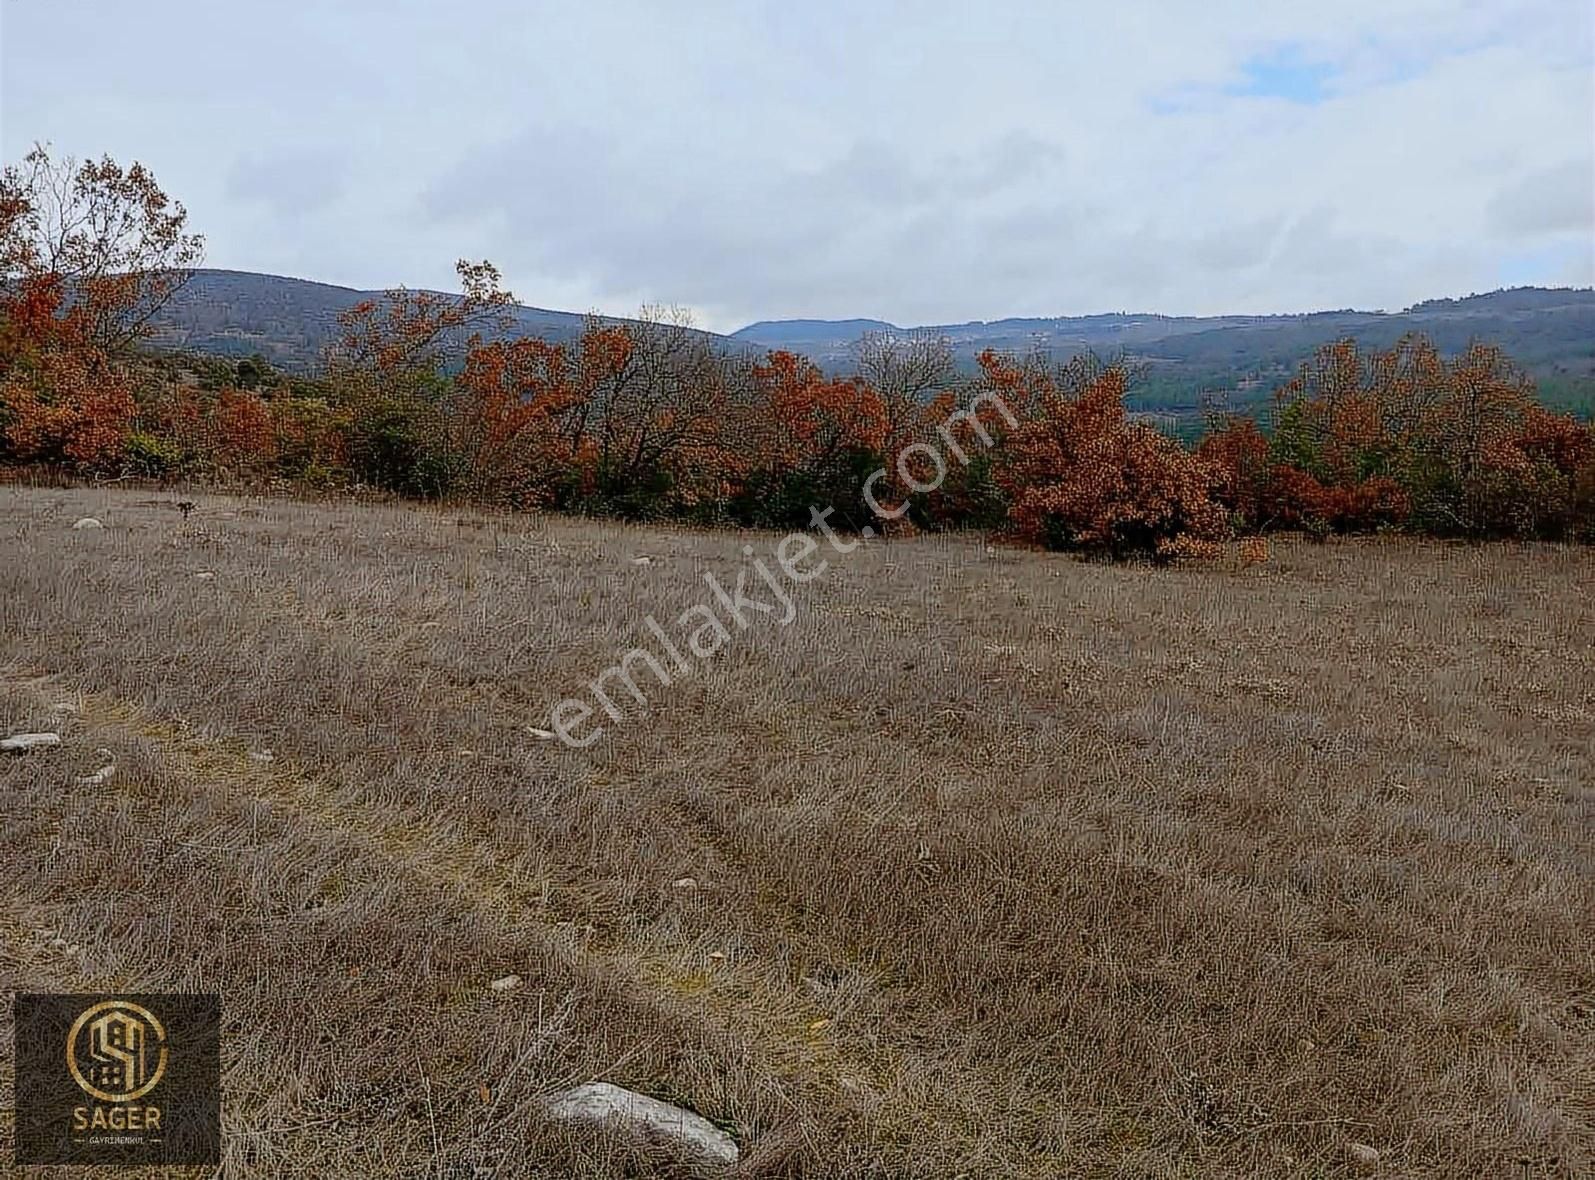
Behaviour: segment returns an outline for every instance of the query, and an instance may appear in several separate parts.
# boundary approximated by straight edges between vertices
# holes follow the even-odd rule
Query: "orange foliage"
[[[277,397],[269,403],[278,461],[285,475],[319,481],[330,479],[336,471],[347,464],[347,415],[321,402],[289,397]]]
[[[14,289],[0,297],[0,367],[7,367],[31,355],[36,356],[39,349],[48,346],[77,346],[83,343],[79,336],[82,321],[69,321],[60,315],[64,300],[60,280],[53,276],[37,276],[20,279]]]
[[[1449,362],[1425,339],[1409,335],[1390,350],[1363,355],[1349,339],[1326,346],[1276,395],[1275,436],[1270,442],[1249,422],[1232,423],[1205,439],[1199,451],[1224,472],[1220,494],[1226,505],[1251,527],[1294,527],[1351,532],[1411,523],[1423,531],[1574,537],[1595,528],[1582,487],[1595,484],[1595,443],[1588,428],[1536,405],[1533,387],[1497,348],[1476,344]]]
[[[1238,548],[1238,557],[1242,567],[1247,568],[1266,563],[1269,558],[1269,547],[1268,542],[1264,537],[1255,535],[1243,539]]]
[[[1235,418],[1226,422],[1222,428],[1203,437],[1196,454],[1214,467],[1219,479],[1216,492],[1220,501],[1246,521],[1256,521],[1273,467],[1269,442],[1253,419]]]
[[[123,375],[113,369],[96,348],[50,348],[38,354],[30,363],[13,367],[0,384],[0,419],[4,424],[4,441],[14,457],[22,461],[58,463],[95,471],[112,469],[131,429],[136,408],[130,386]]]
[[[1356,531],[1401,525],[1419,531],[1595,539],[1595,431],[1538,406],[1529,381],[1496,349],[1478,344],[1451,360],[1418,336],[1371,354],[1344,340],[1322,348],[1277,395],[1271,434],[1247,419],[1228,422],[1191,451],[1126,414],[1124,372],[1083,356],[1055,368],[1038,354],[1015,361],[987,350],[974,384],[959,379],[949,340],[879,333],[860,341],[857,375],[840,379],[786,350],[751,361],[718,349],[680,313],[647,309],[639,322],[590,321],[575,343],[508,337],[510,297],[490,263],[458,263],[461,295],[398,289],[347,310],[328,360],[328,398],[169,386],[135,404],[126,353],[199,256],[201,240],[185,232],[186,216],[138,165],[55,163],[39,148],[0,176],[0,457],[98,471],[208,471],[364,481],[412,495],[455,495],[507,505],[548,505],[635,516],[675,513],[782,525],[828,503],[856,526],[884,506],[905,505],[918,525],[1007,525],[1021,538],[1049,546],[1168,560],[1215,557],[1232,527]],[[1266,543],[1254,536],[1242,548],[1242,564],[1266,559]]]
[[[1226,536],[1225,514],[1214,496],[1220,475],[1210,462],[1187,451],[1149,426],[1128,421],[1124,405],[1125,381],[1123,370],[1112,367],[1090,378],[1075,396],[1062,394],[1054,381],[1015,371],[1008,363],[988,353],[981,362],[994,387],[1025,391],[1034,414],[1009,436],[1001,478],[1012,499],[1011,521],[1022,538],[1054,547],[1106,552],[1118,556],[1137,552],[1165,557],[1212,556],[1209,546]]]
[[[51,308],[51,313],[70,326],[78,341],[114,357],[148,334],[151,319],[186,282],[203,255],[203,238],[186,232],[187,211],[167,196],[147,169],[137,162],[125,168],[108,157],[97,160],[52,159],[46,147],[37,144],[20,162],[0,172],[0,277],[11,283],[34,284],[71,297],[69,309]],[[26,328],[37,336],[40,325],[35,321]]]
[[[457,465],[461,491],[485,501],[526,505],[546,502],[556,479],[571,458],[571,449],[559,432],[561,417],[580,401],[582,366],[572,371],[564,347],[527,337],[511,342],[472,342],[446,413],[450,459]]]
[[[826,460],[850,448],[877,450],[884,445],[887,427],[885,411],[879,396],[859,379],[829,380],[813,362],[787,351],[773,351],[753,367],[753,379],[758,398],[756,411],[769,422],[767,453],[756,456],[755,462],[800,467]]]
[[[273,464],[277,455],[277,435],[268,404],[258,395],[233,389],[224,389],[219,396],[212,411],[212,432],[217,460],[227,468],[239,471],[258,470]]]
[[[167,198],[148,171],[137,163],[125,169],[108,158],[95,162],[53,161],[44,147],[34,147],[19,164],[0,172],[0,434],[4,453],[23,461],[65,464],[90,471],[113,470],[120,460],[137,411],[129,378],[116,362],[128,345],[144,335],[150,318],[185,280],[201,253],[202,240],[185,232],[186,212]]]

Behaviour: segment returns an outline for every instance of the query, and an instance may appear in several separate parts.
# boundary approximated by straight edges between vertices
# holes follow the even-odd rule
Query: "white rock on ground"
[[[556,1093],[544,1099],[545,1112],[554,1120],[591,1125],[601,1125],[613,1120],[652,1141],[677,1148],[683,1155],[697,1162],[718,1165],[734,1165],[739,1157],[739,1148],[730,1136],[699,1115],[683,1108],[609,1083],[593,1082]]]
[[[57,733],[20,733],[0,741],[0,751],[16,753],[24,753],[34,749],[58,745],[61,739]]]
[[[103,529],[103,523],[96,518],[90,517],[85,517],[79,519],[71,526],[73,530],[83,530],[90,529],[92,530]]]
[[[519,987],[523,979],[516,973],[490,981],[488,986],[492,990],[499,992],[509,991]]]
[[[93,786],[102,785],[114,775],[117,766],[113,763],[104,766],[92,774],[80,777],[75,780],[76,785],[83,786]]]
[[[1359,1172],[1366,1173],[1374,1172],[1379,1168],[1381,1157],[1378,1149],[1366,1144],[1352,1142],[1347,1147],[1347,1154],[1352,1164]]]

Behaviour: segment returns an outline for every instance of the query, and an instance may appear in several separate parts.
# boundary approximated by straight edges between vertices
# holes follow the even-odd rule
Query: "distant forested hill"
[[[380,297],[381,292],[359,290],[301,279],[236,271],[206,269],[198,271],[156,322],[156,346],[237,358],[261,355],[277,369],[301,374],[317,367],[324,348],[338,336],[337,315],[363,300]],[[577,338],[587,320],[583,314],[520,306],[512,309],[515,333],[560,340]]]
[[[1547,402],[1591,416],[1595,409],[1595,290],[1521,288],[1459,298],[1429,300],[1397,313],[1344,310],[1298,315],[1189,317],[1117,313],[1071,317],[1002,319],[908,329],[874,319],[762,321],[723,338],[728,346],[787,349],[807,355],[831,371],[850,368],[857,341],[868,332],[924,332],[947,337],[965,366],[987,347],[1018,352],[1040,346],[1060,358],[1085,350],[1131,362],[1138,372],[1133,400],[1138,408],[1190,414],[1213,394],[1241,408],[1262,399],[1319,345],[1347,335],[1370,347],[1386,347],[1407,331],[1424,331],[1448,354],[1477,339],[1498,344],[1537,378]],[[374,293],[292,278],[221,270],[200,270],[162,319],[157,344],[236,358],[259,354],[281,369],[304,372],[314,367],[324,346],[335,336],[337,313]],[[568,340],[581,332],[583,315],[522,306],[515,310],[515,331]]]
[[[858,338],[867,330],[910,331],[948,337],[960,359],[970,363],[985,348],[1019,352],[1037,346],[1061,358],[1085,350],[1130,360],[1139,370],[1133,400],[1144,409],[1191,410],[1209,393],[1227,394],[1239,405],[1262,398],[1320,345],[1349,335],[1368,347],[1387,347],[1406,332],[1423,331],[1447,354],[1463,350],[1473,339],[1496,343],[1539,380],[1543,395],[1554,404],[1590,412],[1595,408],[1595,290],[1521,288],[1455,299],[1430,300],[1396,314],[1345,310],[1298,315],[1187,317],[1121,313],[1073,317],[1009,319],[906,329],[873,321],[768,320],[734,332],[732,339],[801,352],[830,367],[846,367]]]

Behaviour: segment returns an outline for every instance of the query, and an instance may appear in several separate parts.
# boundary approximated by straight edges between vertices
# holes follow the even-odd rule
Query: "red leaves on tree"
[[[757,412],[766,416],[771,429],[767,453],[756,460],[798,467],[821,463],[848,449],[879,450],[885,442],[887,423],[881,398],[858,378],[828,379],[812,361],[787,351],[773,351],[753,366],[753,381],[757,394]]]
[[[258,395],[233,389],[225,389],[220,393],[212,412],[213,433],[216,460],[230,471],[241,472],[261,471],[270,466],[277,458],[277,438],[275,426],[268,404]]]
[[[647,309],[637,322],[590,321],[574,342],[509,337],[511,298],[490,263],[459,263],[460,294],[396,289],[346,311],[321,390],[303,398],[287,386],[267,394],[170,386],[134,396],[126,365],[151,316],[180,286],[202,247],[183,214],[139,164],[55,162],[40,148],[0,174],[0,459],[63,465],[84,471],[203,472],[371,482],[401,492],[594,511],[788,524],[829,503],[857,525],[885,507],[907,509],[901,524],[1000,525],[1035,543],[1116,555],[1205,556],[1234,527],[1356,531],[1395,526],[1430,532],[1595,539],[1595,433],[1537,405],[1532,386],[1497,349],[1477,344],[1451,360],[1418,336],[1371,354],[1344,340],[1325,347],[1277,394],[1271,431],[1237,420],[1208,436],[1194,454],[1126,412],[1124,373],[1082,356],[1062,366],[984,352],[976,382],[959,377],[947,339],[879,333],[859,343],[857,376],[833,377],[797,354],[776,350],[757,360],[721,351],[681,313]]]
[[[473,342],[444,413],[451,461],[457,465],[462,492],[488,502],[524,505],[546,502],[552,488],[569,464],[569,448],[559,430],[563,417],[580,399],[580,368],[570,366],[565,348],[537,339],[525,338],[511,342]]]
[[[1595,489],[1595,435],[1568,416],[1552,414],[1536,404],[1532,385],[1497,348],[1476,344],[1449,362],[1424,338],[1409,335],[1389,350],[1364,355],[1349,339],[1326,346],[1277,394],[1273,438],[1267,440],[1251,422],[1233,422],[1205,439],[1199,451],[1224,472],[1219,496],[1248,528],[1301,527],[1314,531],[1356,532],[1407,524],[1428,532],[1526,536],[1583,536],[1595,529],[1590,510]]]
[[[49,349],[28,365],[15,367],[0,384],[0,418],[4,423],[5,448],[19,461],[60,464],[91,471],[110,470],[119,458],[137,408],[126,380],[105,363],[103,356],[94,349]]]
[[[988,353],[981,363],[994,388],[1010,391],[1032,414],[1007,438],[1007,451],[999,476],[1012,498],[1011,520],[1020,537],[1051,547],[1103,552],[1116,556],[1141,553],[1164,557],[1207,556],[1226,533],[1225,513],[1213,495],[1220,479],[1213,465],[1147,425],[1129,421],[1124,405],[1125,375],[1116,367],[1087,376],[1075,391],[1060,390],[1056,378],[1043,372],[1025,372]]]

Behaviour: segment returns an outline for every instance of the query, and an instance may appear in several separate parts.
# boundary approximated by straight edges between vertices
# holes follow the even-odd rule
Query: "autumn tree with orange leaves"
[[[1140,555],[1166,559],[1211,556],[1229,531],[1224,510],[1215,497],[1221,476],[1211,464],[1145,424],[1129,421],[1124,402],[1124,369],[1077,361],[1051,373],[1037,364],[1019,365],[989,350],[979,359],[986,378],[1005,398],[1025,407],[1028,415],[1009,436],[998,476],[1011,498],[1011,524],[1018,537],[1050,548],[1076,550],[1119,558]]]
[[[513,296],[502,288],[500,273],[491,263],[461,261],[455,266],[463,291],[457,295],[395,287],[378,299],[364,300],[339,315],[340,336],[328,353],[325,366],[349,416],[348,456],[358,478],[405,495],[439,495],[451,490],[454,475],[448,455],[440,448],[447,435],[443,406],[452,390],[446,369],[462,364],[468,351],[488,335],[507,331]]]
[[[1299,527],[1318,534],[1403,526],[1431,534],[1589,539],[1595,532],[1595,440],[1590,428],[1538,406],[1532,383],[1495,347],[1478,343],[1449,361],[1425,338],[1409,335],[1387,350],[1364,353],[1349,339],[1324,346],[1276,395],[1271,440],[1247,419],[1225,423],[1202,442],[1199,453],[1223,471],[1221,497],[1246,529]]]
[[[151,320],[181,288],[202,256],[203,239],[186,232],[186,211],[163,192],[147,169],[136,163],[126,169],[108,157],[98,161],[56,160],[39,144],[19,163],[0,171],[0,457],[103,471],[118,464],[137,409],[124,363],[128,349],[149,334]]]
[[[10,297],[55,300],[54,311],[81,341],[113,357],[148,334],[152,320],[184,286],[203,257],[203,237],[187,232],[187,211],[164,192],[143,164],[123,167],[108,156],[98,161],[54,160],[45,146],[37,144],[18,165],[7,167],[0,177],[0,262]]]
[[[444,443],[458,493],[479,502],[518,507],[552,504],[575,463],[577,450],[564,432],[567,418],[580,408],[584,395],[583,368],[570,363],[567,348],[535,338],[473,342],[467,351],[463,368],[445,402],[443,415]]]
[[[872,519],[861,492],[870,472],[882,464],[888,429],[887,411],[879,394],[859,377],[830,378],[809,359],[777,349],[751,365],[751,397],[744,407],[736,441],[744,458],[741,485],[729,509],[735,520],[773,528],[808,525],[812,509],[834,508],[841,527],[858,527]]]

